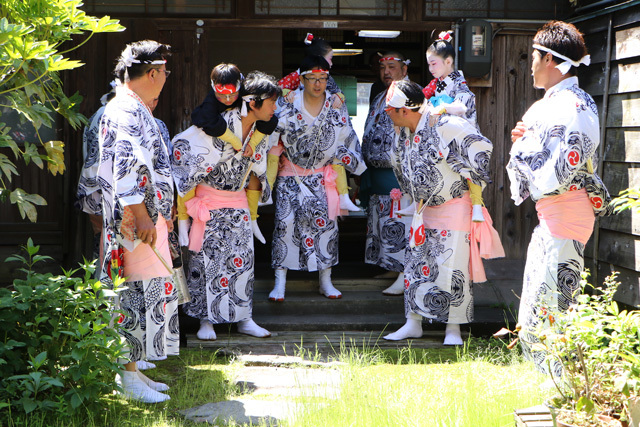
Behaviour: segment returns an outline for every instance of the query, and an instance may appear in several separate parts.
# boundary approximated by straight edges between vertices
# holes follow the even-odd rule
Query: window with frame
[[[254,12],[256,16],[283,16],[300,15],[323,16],[334,16],[393,17],[402,18],[403,14],[403,0],[256,0],[255,5]]]

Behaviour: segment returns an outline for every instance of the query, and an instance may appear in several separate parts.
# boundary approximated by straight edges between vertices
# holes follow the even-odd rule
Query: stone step
[[[272,332],[272,336],[267,338],[257,338],[239,334],[232,328],[230,332],[219,331],[217,341],[204,341],[198,340],[195,334],[187,334],[186,347],[216,350],[226,354],[259,354],[298,355],[304,353],[308,356],[312,357],[317,354],[327,355],[335,355],[350,348],[361,350],[368,349],[401,349],[409,347],[418,349],[443,348],[444,331],[425,331],[423,338],[398,341],[388,341],[381,338],[388,332],[374,331],[369,332],[353,330],[345,331],[308,331],[296,330]],[[469,334],[463,330],[463,339],[467,338]]]

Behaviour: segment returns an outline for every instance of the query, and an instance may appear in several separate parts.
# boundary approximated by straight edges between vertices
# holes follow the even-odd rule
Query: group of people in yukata
[[[85,162],[78,189],[78,205],[92,217],[103,281],[110,282],[121,276],[127,288],[119,293],[117,323],[128,348],[123,372],[116,378],[125,396],[148,403],[168,400],[167,385],[150,380],[139,370],[178,351],[178,296],[166,260],[179,259],[182,246],[190,250],[186,276],[192,301],[183,304],[185,314],[200,319],[199,340],[216,340],[214,324],[238,323],[238,332],[263,339],[271,334],[252,319],[254,268],[253,237],[265,243],[257,221],[259,204],[276,204],[271,263],[276,276],[269,300],[284,302],[287,270],[319,271],[319,293],[332,300],[343,296],[332,284],[331,268],[338,264],[338,216],[358,208],[349,197],[346,172],[359,177],[359,200],[367,210],[366,263],[378,265],[398,277],[384,294],[404,296],[406,325],[383,338],[393,340],[422,337],[422,319],[446,323],[445,345],[462,345],[460,325],[473,321],[473,282],[486,281],[481,259],[505,256],[500,241],[481,198],[482,187],[491,183],[489,166],[493,143],[481,134],[476,118],[475,98],[461,72],[454,68],[455,53],[450,32],[445,32],[426,50],[427,62],[434,79],[424,88],[407,78],[407,60],[399,51],[377,54],[383,90],[372,100],[361,142],[352,127],[342,92],[331,76],[333,50],[327,42],[310,34],[305,39],[307,55],[297,71],[280,80],[257,70],[243,76],[235,64],[221,63],[211,73],[211,90],[192,116],[193,125],[170,140],[165,125],[151,114],[168,76],[169,46],[149,40],[128,44],[118,59],[115,72],[118,82],[84,132]],[[532,72],[535,87],[545,89],[544,98],[534,104],[512,131],[511,159],[507,166],[513,198],[518,205],[529,196],[535,201],[540,222],[529,246],[520,311],[524,354],[542,366],[542,357],[530,349],[536,338],[535,329],[574,300],[583,263],[583,248],[591,233],[595,216],[606,211],[609,196],[594,168],[599,137],[597,110],[591,97],[579,88],[575,68],[589,62],[582,35],[573,25],[553,20],[538,31],[534,39]]]

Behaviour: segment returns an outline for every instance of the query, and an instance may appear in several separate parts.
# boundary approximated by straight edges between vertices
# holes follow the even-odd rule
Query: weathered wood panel
[[[640,91],[640,63],[636,62],[627,64],[612,64],[610,72],[610,77],[609,94],[616,94]],[[602,95],[604,91],[605,79],[605,63],[593,64],[589,67],[588,73],[581,75],[580,82],[581,86],[585,91],[593,96]]]
[[[636,272],[640,272],[640,244],[640,239],[632,235],[604,229],[600,229],[600,243],[598,249],[598,260],[601,262],[612,264],[616,267],[622,267]]]
[[[606,119],[606,127],[636,127],[640,126],[640,114],[637,113],[640,111],[640,92],[634,92],[636,93],[622,94],[615,94],[609,97],[609,112]]]
[[[494,40],[494,46],[492,70],[492,79],[495,85],[491,88],[473,88],[477,98],[478,120],[482,131],[494,144],[491,167],[493,184],[489,185],[484,192],[485,201],[494,221],[494,225],[500,236],[508,258],[516,258],[523,259],[526,255],[526,249],[532,230],[538,222],[533,203],[529,201],[520,206],[515,206],[511,198],[509,187],[509,181],[504,168],[509,159],[509,151],[511,146],[510,131],[521,118],[529,107],[537,99],[542,96],[542,91],[534,90],[531,75],[530,51],[531,35],[515,35],[503,36],[499,34]]]
[[[608,128],[605,135],[604,160],[607,161],[630,162],[640,162],[640,128]]]
[[[619,29],[613,33],[614,42],[611,61],[619,61],[640,56],[640,28],[633,26],[633,27]],[[606,45],[605,41],[607,35],[606,26],[600,32],[589,32],[585,37],[585,41],[589,49],[592,65],[606,62]],[[583,23],[579,28],[583,31],[589,26]]]
[[[631,187],[635,187],[640,186],[640,165],[624,163],[611,163],[607,162],[604,166],[603,180],[609,191],[613,197],[617,196],[621,190]],[[640,236],[640,213],[636,212],[626,211],[621,213],[602,218],[600,224],[601,228],[627,233]]]

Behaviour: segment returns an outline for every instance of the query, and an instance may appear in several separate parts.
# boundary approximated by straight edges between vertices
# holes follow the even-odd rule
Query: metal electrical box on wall
[[[462,36],[459,48],[460,53],[459,57],[460,59],[459,68],[464,72],[465,76],[474,77],[482,77],[488,74],[491,69],[492,47],[492,27],[489,22],[481,20],[468,20],[463,23],[461,27]]]

